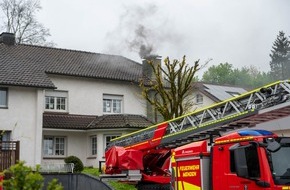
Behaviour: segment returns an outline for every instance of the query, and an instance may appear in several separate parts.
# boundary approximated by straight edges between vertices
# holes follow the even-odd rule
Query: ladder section
[[[290,81],[288,80],[276,82],[251,91],[241,95],[210,106],[195,111],[191,113],[138,131],[133,133],[128,134],[112,140],[112,141],[107,148],[115,145],[117,146],[132,147],[142,146],[143,149],[155,147],[168,147],[173,148],[190,142],[208,138],[219,135],[221,131],[227,131],[245,127],[251,127],[267,121],[284,117],[290,115]]]

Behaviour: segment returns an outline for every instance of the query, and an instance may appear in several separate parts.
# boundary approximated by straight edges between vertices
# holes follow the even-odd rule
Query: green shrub
[[[59,184],[57,179],[54,179],[48,183],[47,190],[63,190],[63,186]]]
[[[71,156],[67,157],[64,159],[65,163],[73,163],[74,165],[74,172],[79,172],[83,171],[84,167],[83,163],[82,162],[78,157],[74,156]]]
[[[44,185],[44,180],[40,173],[39,172],[39,166],[37,166],[35,171],[33,171],[31,167],[25,166],[24,162],[19,162],[8,169],[4,171],[5,177],[5,178],[3,182],[3,186],[5,190],[41,190]],[[59,190],[63,190],[63,187],[54,180],[49,189],[48,190],[54,189]]]

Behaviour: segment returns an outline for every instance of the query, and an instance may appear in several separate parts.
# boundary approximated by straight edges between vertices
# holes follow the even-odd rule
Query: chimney
[[[151,66],[151,65],[148,64],[148,61],[152,61],[155,68],[157,65],[161,65],[161,56],[155,55],[151,55],[149,56],[148,56],[144,58],[143,57],[142,64],[142,68],[143,76],[147,76],[149,79],[153,79],[155,76],[153,74],[153,70]]]
[[[4,33],[0,34],[0,43],[3,43],[7,45],[14,45],[15,43],[15,35],[12,33],[2,32]]]

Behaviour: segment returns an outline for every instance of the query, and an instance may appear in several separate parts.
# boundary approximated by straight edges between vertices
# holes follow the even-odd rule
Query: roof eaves
[[[4,82],[0,82],[0,85],[6,86],[10,86],[25,87],[40,88],[53,89],[55,89],[58,88],[53,85],[38,85],[40,84],[36,85],[28,84],[17,83],[13,82],[14,83]]]

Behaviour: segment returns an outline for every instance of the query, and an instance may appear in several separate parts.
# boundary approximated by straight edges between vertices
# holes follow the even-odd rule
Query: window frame
[[[122,114],[123,112],[123,100],[124,96],[123,95],[119,95],[103,94],[103,102],[102,100],[103,106],[103,114]],[[106,106],[106,104],[109,104],[109,107]],[[120,111],[115,111],[115,110],[119,110]]]
[[[43,138],[43,149],[42,153],[44,158],[55,157],[66,157],[67,155],[67,141],[65,136],[59,136],[45,135]],[[46,145],[45,140],[48,139],[48,140],[52,139],[52,154],[46,154]],[[62,139],[63,141],[63,145],[62,147],[57,149],[57,148],[58,143],[61,147],[61,144],[56,142],[57,140],[55,139]],[[58,151],[63,151],[63,154],[59,154],[55,153]],[[47,153],[49,151],[50,147],[47,149]],[[50,146],[49,144],[48,146]]]
[[[97,135],[91,135],[90,138],[90,154],[91,156],[95,156],[98,154],[97,147],[98,149],[98,144],[97,139],[98,141]]]
[[[103,150],[105,151],[106,148],[110,141],[111,140],[115,138],[119,137],[122,135],[119,133],[115,133],[117,134],[104,134],[104,146]],[[107,137],[110,137],[109,141],[106,140],[108,140]]]
[[[7,131],[4,130],[0,131],[0,142],[12,141],[11,140],[12,131]]]
[[[199,93],[197,93],[196,96],[196,104],[203,104],[203,95]]]
[[[8,88],[2,87],[0,87],[0,92],[5,92],[4,93],[5,95],[4,100],[5,98],[4,102],[5,101],[4,103],[6,103],[2,105],[1,103],[0,105],[0,109],[7,109],[8,107]],[[2,93],[0,93],[1,96]]]
[[[44,104],[44,110],[50,112],[68,112],[68,91],[45,91]],[[64,106],[64,109],[58,109],[58,107],[62,107],[60,106]],[[50,108],[51,104],[53,108]],[[63,101],[64,98],[64,103]]]

